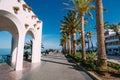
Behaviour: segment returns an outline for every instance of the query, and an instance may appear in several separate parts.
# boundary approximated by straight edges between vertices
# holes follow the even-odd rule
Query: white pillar
[[[12,45],[11,54],[12,52],[11,56],[12,54],[11,59],[11,65],[14,69],[15,68],[16,62],[17,49],[18,45],[18,37],[17,39],[18,36],[14,37],[12,37]]]
[[[42,23],[41,23],[39,31],[37,33],[37,39],[36,44],[37,42],[36,46],[37,44],[37,60],[40,64],[41,62],[41,50],[42,38]]]
[[[39,31],[36,33],[35,38],[33,41],[33,46],[32,59],[32,63],[41,63],[41,46],[42,32],[42,26]]]
[[[40,53],[40,46],[39,48],[40,43],[38,43],[38,37],[37,40],[33,40],[33,46],[32,50],[33,48],[32,52],[33,50],[32,55],[32,63],[40,63],[40,56],[41,58]]]
[[[23,59],[24,47],[24,42],[25,36],[22,34],[21,34],[18,41],[18,50],[16,60],[16,66],[15,70],[18,71],[18,70],[22,70],[23,66]]]
[[[41,49],[42,41],[42,22],[40,28],[38,35],[39,36],[38,43],[38,49],[37,47],[38,51],[38,57],[40,64],[41,62],[41,51],[42,47]]]
[[[37,48],[36,44],[36,40],[34,39],[33,39],[33,43],[32,50],[32,63],[36,63],[36,57],[37,59],[36,54],[37,53],[36,46]]]

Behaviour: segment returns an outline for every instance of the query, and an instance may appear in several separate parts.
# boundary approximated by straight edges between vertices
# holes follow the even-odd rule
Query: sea
[[[10,54],[11,52],[10,51],[12,50],[8,49],[1,49],[0,47],[0,64],[5,63],[9,63],[10,61]]]
[[[5,63],[10,63],[10,59],[11,49],[1,48],[0,49],[0,64]],[[26,51],[30,53],[31,55],[31,50],[27,50],[23,51],[26,52]],[[43,50],[42,49],[42,51],[43,51]]]
[[[0,49],[0,55],[10,55],[10,49]]]

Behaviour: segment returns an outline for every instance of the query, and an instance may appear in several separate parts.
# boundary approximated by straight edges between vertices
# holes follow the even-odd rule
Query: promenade
[[[107,56],[107,60],[114,63],[120,64],[120,56]]]
[[[0,70],[0,74],[3,74],[0,76],[0,80],[92,80],[92,78],[88,76],[85,72],[74,63],[69,63],[66,59],[63,54],[48,54],[50,55],[42,56],[42,61],[41,65],[39,64],[32,64],[32,65],[28,62],[24,62],[24,70],[22,71],[18,71],[16,72],[14,71],[10,68],[6,67],[6,70],[1,70],[4,71],[4,75]],[[2,68],[5,69],[4,67]],[[3,65],[5,66],[7,65]],[[10,70],[7,70],[8,69]]]
[[[66,59],[62,54],[48,54],[50,55],[43,56],[42,59],[42,63],[41,67],[37,67],[34,71],[32,71],[26,75],[23,76],[21,80],[92,80],[83,70],[76,66],[77,65],[73,63],[69,63]]]

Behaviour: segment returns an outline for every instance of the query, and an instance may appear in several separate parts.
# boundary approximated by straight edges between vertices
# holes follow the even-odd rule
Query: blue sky
[[[60,48],[59,44],[60,36],[59,28],[60,30],[60,20],[62,20],[64,15],[66,14],[66,11],[64,10],[66,6],[61,3],[64,2],[68,2],[71,0],[25,0],[28,5],[31,6],[34,12],[39,18],[40,19],[43,21],[43,34],[42,43],[44,44],[45,48],[53,48],[58,49]],[[104,6],[108,11],[104,13],[104,21],[108,21],[110,23],[115,23],[120,22],[120,11],[119,7],[120,3],[120,0],[103,0],[103,4]],[[9,33],[3,32],[5,33],[1,32],[0,33],[0,48],[9,48],[11,43],[11,35]],[[93,19],[89,19],[89,24],[91,24],[87,27],[85,27],[85,31],[87,32],[88,31],[94,31],[95,35],[94,34],[93,41],[95,45],[96,43],[96,33],[94,28],[95,26],[95,18],[92,20]],[[95,16],[95,14],[93,15]]]

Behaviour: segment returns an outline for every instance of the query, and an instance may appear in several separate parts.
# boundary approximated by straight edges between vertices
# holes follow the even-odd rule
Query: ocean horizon
[[[0,48],[0,64],[3,63],[9,63],[10,62],[10,58],[7,57],[7,55],[10,55],[11,51],[11,49],[7,48]]]
[[[10,55],[11,54],[11,50],[8,48],[0,48],[0,55]]]

